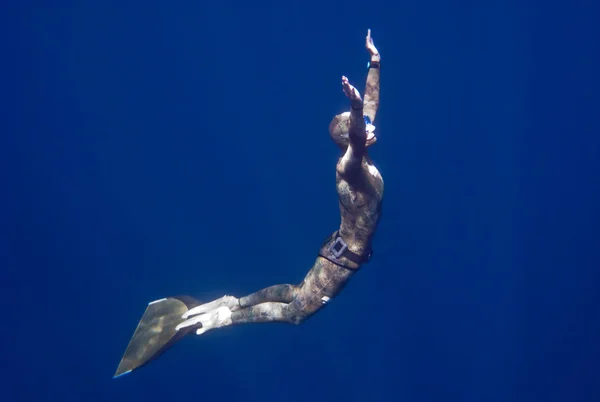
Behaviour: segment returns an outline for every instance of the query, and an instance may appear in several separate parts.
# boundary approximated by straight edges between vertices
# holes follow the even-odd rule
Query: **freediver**
[[[163,299],[150,303],[135,332],[115,375],[119,376],[148,363],[186,334],[194,331],[198,336],[214,329],[237,324],[276,322],[299,324],[314,314],[340,293],[350,279],[372,255],[372,240],[380,219],[383,194],[383,179],[368,154],[367,149],[377,141],[374,123],[379,103],[380,77],[380,55],[368,30],[366,38],[366,47],[370,54],[364,101],[356,88],[351,85],[344,75],[341,80],[343,92],[350,101],[350,111],[335,116],[329,126],[330,136],[342,152],[336,166],[336,187],[338,194],[341,222],[339,229],[329,236],[322,245],[313,266],[300,284],[282,284],[271,286],[244,297],[225,296],[204,305],[187,296]]]

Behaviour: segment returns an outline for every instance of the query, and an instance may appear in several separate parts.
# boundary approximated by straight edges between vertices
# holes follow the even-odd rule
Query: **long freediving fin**
[[[175,330],[176,326],[185,321],[181,316],[190,309],[200,304],[197,300],[188,296],[176,296],[162,299],[149,303],[132,337],[115,373],[113,378],[117,378],[143,366],[157,358],[174,344],[195,328],[187,328],[177,331]]]

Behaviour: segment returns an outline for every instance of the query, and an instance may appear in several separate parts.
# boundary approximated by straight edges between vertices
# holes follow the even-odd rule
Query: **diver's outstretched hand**
[[[368,31],[366,38],[366,47],[369,52],[371,56],[371,60],[374,61],[379,61],[380,59],[380,55],[377,49],[374,44],[374,42],[371,36],[371,31],[369,28]]]
[[[342,85],[345,95],[349,98],[351,102],[352,108],[359,109],[363,106],[363,102],[361,96],[359,92],[355,87],[350,84],[348,79],[346,76],[342,76]]]

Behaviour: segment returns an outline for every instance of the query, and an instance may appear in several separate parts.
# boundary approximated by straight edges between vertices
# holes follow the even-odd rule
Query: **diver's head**
[[[345,151],[349,144],[349,130],[351,118],[351,112],[344,112],[334,117],[329,126],[329,132],[331,137],[341,150]],[[377,140],[374,132],[376,127],[371,122],[369,116],[364,116],[365,121],[366,139],[366,147],[373,145]]]

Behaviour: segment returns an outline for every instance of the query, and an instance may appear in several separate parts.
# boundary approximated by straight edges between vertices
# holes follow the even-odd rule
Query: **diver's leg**
[[[233,312],[231,316],[231,323],[234,324],[260,323],[275,322],[280,322],[294,324],[298,323],[298,315],[292,313],[290,303],[270,302],[265,302]]]
[[[175,329],[179,330],[188,327],[197,327],[196,334],[200,335],[210,330],[234,324],[280,322],[294,324],[299,324],[320,309],[325,302],[316,293],[313,288],[304,284],[301,288],[290,285],[276,285],[262,290],[239,300],[243,302],[259,303],[245,307],[238,306],[233,311],[226,306],[221,306],[214,310],[187,319]],[[281,302],[275,301],[266,301],[267,297],[286,301]]]
[[[265,302],[240,309],[232,313],[230,318],[232,324],[280,322],[294,324],[300,324],[319,310],[329,299],[329,297],[323,297],[322,288],[316,288],[312,282],[310,274],[300,287],[294,287],[292,293],[294,298],[289,302]]]
[[[246,296],[239,298],[239,307],[245,308],[269,302],[286,303],[291,303],[294,299],[295,295],[299,288],[297,285],[281,284],[268,287]]]
[[[233,312],[228,307],[223,306],[209,312],[192,317],[177,326],[176,330],[192,327],[196,327],[196,334],[200,335],[210,330],[235,324],[275,322],[280,322],[298,324],[304,320],[304,313],[296,307],[296,303],[266,302],[256,305],[239,309]]]
[[[200,314],[205,314],[221,307],[226,307],[233,311],[239,310],[241,308],[247,307],[266,302],[275,302],[290,303],[293,299],[298,287],[294,285],[284,284],[272,286],[238,299],[237,297],[227,295],[208,303],[203,304],[193,308],[186,312],[182,317],[185,318]]]
[[[275,285],[238,299],[238,305],[233,310],[226,306],[221,306],[212,311],[189,318],[177,326],[177,330],[190,327],[196,327],[198,336],[210,330],[234,324],[279,322],[299,324],[322,308],[341,288],[349,276],[347,270],[343,270],[343,277],[339,277],[339,271],[325,270],[321,263],[316,263],[299,286],[289,285]],[[317,261],[323,260],[319,257]]]
[[[245,308],[240,309],[234,312],[224,306],[211,311],[207,313],[198,315],[185,321],[177,326],[175,330],[180,330],[191,327],[196,327],[196,335],[201,335],[208,331],[236,324],[279,322],[294,324],[298,324],[303,321],[305,317],[299,313],[292,303],[266,302],[260,304]]]

